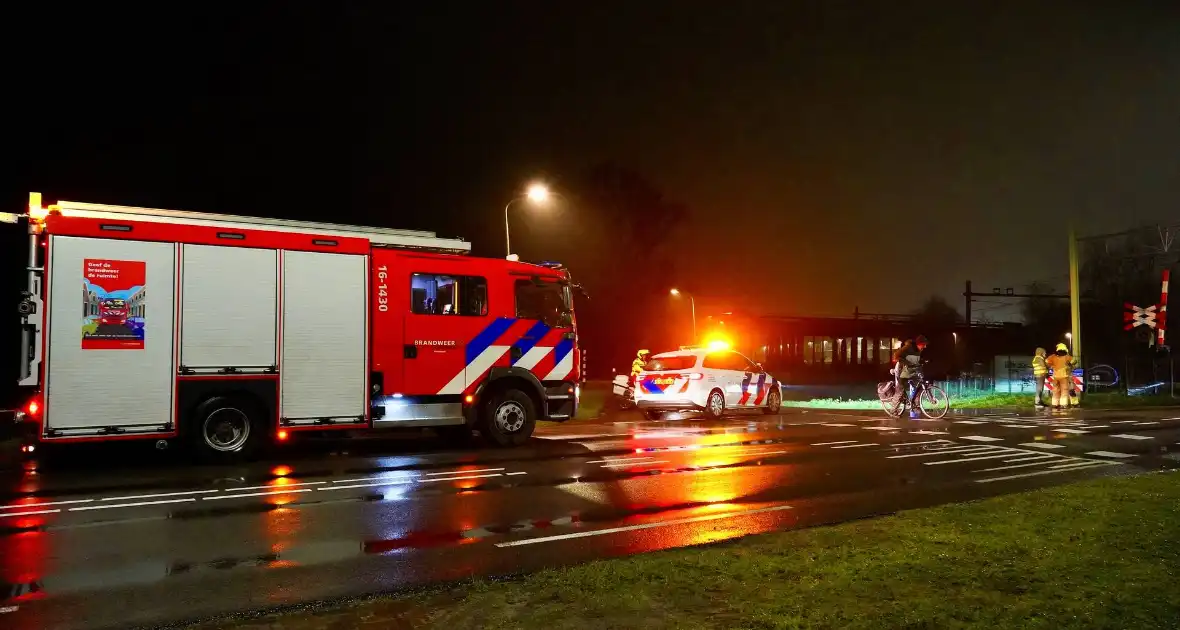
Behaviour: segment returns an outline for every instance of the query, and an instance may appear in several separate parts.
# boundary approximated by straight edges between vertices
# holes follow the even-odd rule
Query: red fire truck
[[[300,432],[430,427],[449,439],[465,440],[477,430],[486,441],[499,446],[519,445],[529,438],[538,419],[564,421],[576,414],[583,368],[572,305],[575,286],[563,266],[471,257],[470,243],[425,232],[69,202],[43,207],[39,193],[32,193],[27,213],[6,218],[29,224],[28,288],[21,304],[23,361],[20,385],[37,389],[17,417],[31,438],[26,451],[38,443],[154,439],[161,449],[173,442],[190,444],[211,459],[242,459],[267,443],[284,441]],[[125,326],[113,326],[103,318],[103,303],[119,299],[129,315]]]

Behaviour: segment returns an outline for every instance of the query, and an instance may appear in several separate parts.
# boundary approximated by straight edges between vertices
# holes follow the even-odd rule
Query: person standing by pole
[[[1052,402],[1054,409],[1063,409],[1068,405],[1078,404],[1074,387],[1072,371],[1074,360],[1070,354],[1067,346],[1063,342],[1056,345],[1055,354],[1045,360],[1052,372],[1053,386]]]
[[[1040,409],[1044,407],[1043,392],[1049,370],[1046,360],[1047,351],[1041,347],[1037,347],[1032,362],[1034,392],[1035,394],[1034,404],[1036,408]]]

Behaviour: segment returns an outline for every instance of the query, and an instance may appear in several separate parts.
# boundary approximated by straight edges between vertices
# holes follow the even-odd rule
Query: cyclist
[[[908,400],[911,410],[911,417],[916,417],[918,410],[918,383],[914,382],[918,374],[918,369],[922,361],[921,355],[929,343],[925,335],[920,335],[913,340],[907,340],[894,354],[895,366],[894,371],[897,390],[903,396],[902,400],[903,406]]]

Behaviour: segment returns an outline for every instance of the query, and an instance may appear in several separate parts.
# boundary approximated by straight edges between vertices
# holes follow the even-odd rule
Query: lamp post
[[[516,201],[527,200],[536,205],[543,205],[547,203],[550,197],[550,192],[547,186],[540,183],[536,183],[529,186],[525,194],[509,201],[504,208],[506,240],[506,254],[510,259],[512,255],[510,240],[509,215],[509,209]]]
[[[695,311],[695,301],[692,295],[687,293],[682,292],[675,288],[671,288],[670,294],[677,297],[683,295],[687,297],[690,301],[692,316],[693,344],[697,343],[697,333]]]

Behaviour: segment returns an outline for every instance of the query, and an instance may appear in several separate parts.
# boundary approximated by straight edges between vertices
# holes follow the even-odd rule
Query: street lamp
[[[692,295],[687,293],[682,293],[679,289],[673,288],[669,291],[672,296],[678,297],[683,294],[689,298],[692,311],[693,340],[693,344],[695,344],[697,339],[697,334],[695,312],[695,301]]]
[[[527,200],[535,205],[542,206],[547,204],[551,196],[549,188],[544,183],[534,183],[529,186],[524,195],[516,197],[508,202],[504,207],[507,255],[510,259],[512,255],[510,241],[510,235],[508,211],[511,206],[518,201]]]
[[[1065,334],[1065,338],[1070,348],[1071,354],[1073,350],[1073,336],[1072,332],[1067,331]]]

